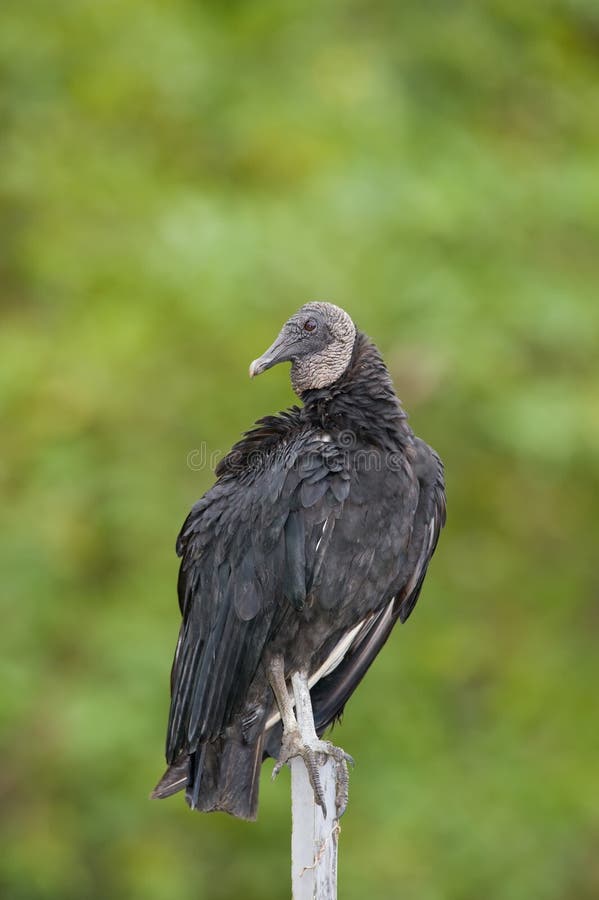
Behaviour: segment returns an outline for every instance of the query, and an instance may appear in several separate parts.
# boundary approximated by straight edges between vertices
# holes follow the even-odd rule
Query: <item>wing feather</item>
[[[406,562],[402,570],[397,593],[372,617],[364,621],[343,658],[331,672],[317,682],[311,692],[315,721],[318,733],[322,733],[341,713],[347,701],[364,676],[389,636],[398,618],[404,623],[416,604],[428,565],[435,549],[441,529],[445,523],[446,511],[442,463],[436,453],[422,441],[415,438],[416,456],[414,468],[419,484],[419,495]]]
[[[182,558],[178,584],[180,606],[183,617],[171,680],[171,706],[167,743],[167,758],[171,763],[221,734],[247,695],[268,641],[286,614],[280,599],[288,601],[288,608],[301,609],[306,601],[307,586],[321,564],[340,504],[330,484],[334,477],[339,482],[338,465],[330,451],[319,455],[320,443],[300,432],[293,438],[279,441],[258,464],[253,457],[251,466],[233,469],[230,461],[212,489],[194,506],[183,527],[176,546]]]

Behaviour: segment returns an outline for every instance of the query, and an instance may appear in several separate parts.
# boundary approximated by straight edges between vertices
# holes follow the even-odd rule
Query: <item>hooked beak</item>
[[[279,335],[273,344],[259,357],[251,362],[249,369],[249,375],[251,379],[281,362],[290,361],[291,357],[289,353],[290,348],[289,344],[284,336]]]

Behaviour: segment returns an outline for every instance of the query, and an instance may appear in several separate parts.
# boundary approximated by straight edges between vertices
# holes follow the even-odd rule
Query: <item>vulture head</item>
[[[284,325],[274,343],[258,358],[253,361],[249,368],[249,376],[253,377],[281,362],[291,361],[291,381],[294,391],[299,395],[308,390],[323,388],[333,384],[349,366],[357,330],[349,315],[338,306],[325,302],[310,302],[301,307]]]

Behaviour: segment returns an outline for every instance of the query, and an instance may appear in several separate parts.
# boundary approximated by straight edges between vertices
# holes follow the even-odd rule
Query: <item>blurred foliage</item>
[[[336,739],[357,758],[341,843],[340,895],[411,900],[584,900],[599,897],[599,728],[597,721],[599,351],[599,13],[595,0],[415,2],[254,2],[7,0],[0,10],[0,232],[2,464],[1,811],[0,894],[8,900],[279,898],[289,893],[289,799],[287,772],[272,786],[265,766],[258,824],[189,813],[181,798],[150,804],[147,794],[161,773],[169,671],[178,626],[173,539],[190,505],[212,481],[192,452],[220,455],[255,418],[292,401],[285,367],[250,384],[246,364],[270,343],[283,320],[306,299],[323,297],[342,304],[381,346],[416,430],[440,451],[447,466],[449,521],[415,615],[392,639],[350,705]]]

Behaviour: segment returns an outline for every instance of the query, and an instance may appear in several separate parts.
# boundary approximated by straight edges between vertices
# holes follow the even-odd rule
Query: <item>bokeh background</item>
[[[293,401],[285,366],[250,384],[246,365],[272,341],[282,321],[307,299],[326,298],[343,305],[382,348],[415,430],[436,447],[446,462],[449,518],[415,615],[396,632],[350,705],[335,738],[357,758],[341,843],[339,896],[439,900],[590,900],[599,896],[598,546],[599,450],[599,12],[595,0],[416,2],[193,2],[189,0],[26,0],[0,9],[0,353],[2,536],[0,895],[8,900],[278,899],[289,895],[289,773],[272,785],[265,765],[258,824],[188,812],[181,798],[150,803],[148,793],[162,771],[169,671],[177,630],[175,535],[190,505],[212,482],[210,466],[255,418]]]

